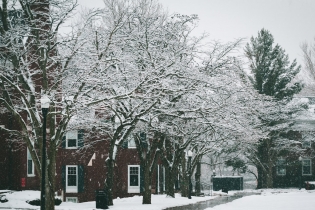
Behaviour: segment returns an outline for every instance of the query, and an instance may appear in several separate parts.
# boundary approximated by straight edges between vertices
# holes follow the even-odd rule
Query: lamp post
[[[303,158],[301,156],[297,159],[299,160],[300,170],[301,168],[299,175],[299,191],[301,189],[301,185],[302,173],[303,169],[302,168],[302,160]]]
[[[213,180],[216,175],[216,171],[214,169],[210,179],[210,196],[212,196],[213,186]]]
[[[188,166],[189,176],[189,180],[188,195],[188,199],[191,199],[192,188],[191,175],[191,162],[192,156],[193,154],[191,150],[190,149],[187,153],[188,159]]]
[[[45,186],[46,168],[46,119],[50,103],[50,99],[45,95],[43,95],[41,99],[41,106],[43,117],[43,132],[42,151],[42,158],[41,177],[41,203],[40,201],[41,206],[40,210],[45,210],[45,199],[46,201],[45,192]]]

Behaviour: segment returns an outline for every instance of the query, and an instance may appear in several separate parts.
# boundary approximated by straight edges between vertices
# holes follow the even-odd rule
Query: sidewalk
[[[189,210],[193,210],[197,209],[200,210],[212,207],[219,205],[228,203],[241,198],[252,195],[260,195],[260,193],[256,193],[236,192],[237,193],[233,193],[233,195],[228,195],[218,196],[213,199],[196,203],[183,206],[173,207],[167,208],[164,210],[184,210],[182,209]]]

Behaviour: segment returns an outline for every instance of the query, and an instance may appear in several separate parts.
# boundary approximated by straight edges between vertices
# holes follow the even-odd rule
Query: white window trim
[[[128,165],[128,193],[140,193],[140,165]],[[130,168],[133,167],[138,167],[138,172],[139,172],[138,176],[138,180],[139,186],[130,186]]]
[[[302,174],[303,176],[306,175],[304,176],[312,175],[312,163],[311,159],[303,159],[302,162]],[[310,173],[309,174],[305,174],[303,170],[303,163],[305,160],[309,160],[310,162],[310,167],[309,165],[310,169]]]
[[[66,202],[71,202],[73,201],[70,201],[68,200],[75,199],[76,202],[73,202],[74,203],[78,203],[78,198],[76,197],[66,197]]]
[[[66,192],[69,193],[78,193],[78,166],[76,165],[66,165]],[[71,167],[76,167],[76,186],[68,186],[68,168]]]
[[[70,132],[75,132],[76,136],[76,146],[74,147],[68,147],[68,131],[66,134],[66,149],[77,149],[78,147],[78,130],[74,130]]]
[[[34,162],[31,157],[29,160],[29,154],[30,156],[29,152],[30,154],[28,147],[27,149],[27,170],[26,174],[27,172],[27,177],[35,177],[35,175]],[[29,165],[28,162],[30,160],[32,160],[32,172],[30,175],[28,172]]]

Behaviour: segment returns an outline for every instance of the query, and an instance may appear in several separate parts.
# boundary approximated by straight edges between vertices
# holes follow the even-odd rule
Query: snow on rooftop
[[[313,85],[307,85],[299,92],[301,93],[296,94],[295,97],[302,98],[304,98],[315,97],[315,84],[311,84]]]

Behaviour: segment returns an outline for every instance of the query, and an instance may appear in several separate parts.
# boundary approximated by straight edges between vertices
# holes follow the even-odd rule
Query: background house
[[[295,140],[297,144],[292,144],[295,148],[294,152],[285,151],[281,152],[275,165],[273,173],[274,179],[274,187],[304,187],[304,183],[307,181],[315,181],[315,85],[307,85],[297,96],[296,94],[296,99],[301,100],[308,104],[308,109],[296,117],[294,126],[293,126],[291,131],[287,132],[290,140]]]
[[[68,131],[64,138],[64,142],[58,152],[56,163],[56,190],[58,195],[63,197],[63,201],[83,202],[95,200],[95,190],[103,190],[106,172],[105,161],[108,155],[108,143],[105,136],[96,140],[94,133],[81,130]],[[18,142],[14,143],[10,146],[6,140],[10,136],[1,133],[1,142],[3,146],[0,152],[1,158],[1,169],[0,174],[1,184],[0,189],[23,190],[40,190],[40,180],[25,145]],[[129,138],[129,142],[124,147],[119,149],[115,166],[115,173],[113,191],[114,198],[119,197],[128,197],[141,194],[141,184],[143,181],[141,175],[141,168],[139,162],[138,155],[133,141]],[[160,169],[161,175],[159,184],[164,183],[163,170]],[[155,179],[152,184],[152,192],[156,192],[156,183]],[[1,126],[7,126],[4,121]]]

